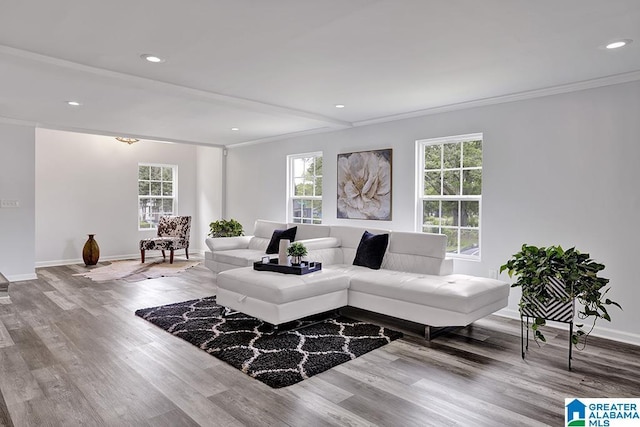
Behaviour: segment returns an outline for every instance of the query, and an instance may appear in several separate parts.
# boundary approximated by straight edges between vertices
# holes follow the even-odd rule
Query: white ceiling
[[[34,123],[42,127],[94,133],[227,146],[348,127],[437,111],[482,100],[615,76],[611,79],[640,79],[640,0],[627,0],[165,0],[0,0],[0,120]],[[605,50],[603,45],[617,39],[632,39],[636,41],[619,50]],[[154,65],[139,58],[147,52],[166,58],[164,63]],[[77,99],[83,106],[71,107],[64,102]],[[347,108],[337,109],[335,104],[345,104]]]

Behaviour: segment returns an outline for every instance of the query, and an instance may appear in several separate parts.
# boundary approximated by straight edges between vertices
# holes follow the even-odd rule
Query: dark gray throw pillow
[[[297,226],[295,226],[285,230],[275,230],[270,241],[265,254],[275,254],[279,252],[279,245],[281,239],[287,239],[291,242],[295,241],[295,237],[297,230]]]
[[[358,246],[353,265],[363,266],[373,269],[380,269],[386,249],[388,244],[389,236],[388,234],[382,234],[376,235],[365,231]]]

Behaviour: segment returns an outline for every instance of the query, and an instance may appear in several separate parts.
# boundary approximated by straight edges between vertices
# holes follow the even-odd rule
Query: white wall
[[[222,149],[203,147],[197,147],[196,151],[197,157],[196,170],[197,174],[196,185],[196,197],[198,209],[197,214],[199,230],[197,236],[198,240],[197,243],[201,248],[206,249],[204,242],[209,231],[209,224],[212,222],[222,218],[222,197],[223,171],[222,162],[223,160]]]
[[[37,128],[35,169],[36,181],[36,235],[36,266],[81,262],[83,246],[89,233],[95,234],[100,247],[100,260],[139,256],[139,239],[155,235],[155,230],[138,231],[137,212],[137,183],[138,163],[178,164],[178,215],[192,215],[192,223],[190,252],[202,251],[205,232],[202,225],[201,210],[198,201],[201,196],[206,202],[202,209],[208,215],[214,214],[220,203],[214,200],[220,194],[220,180],[212,176],[209,186],[198,184],[198,155],[213,162],[219,149],[145,141],[129,145],[117,141],[111,137],[65,132]]]
[[[0,199],[15,200],[19,202],[19,208],[0,208],[0,272],[10,281],[30,280],[36,278],[34,267],[35,245],[34,231],[35,201],[35,175],[34,168],[35,146],[35,127],[22,126],[0,123]]]
[[[227,181],[227,217],[237,218],[250,233],[257,218],[285,221],[286,216],[285,201],[286,159],[287,154],[320,151],[324,152],[323,222],[329,224],[351,224],[398,230],[414,230],[415,219],[415,140],[479,132],[484,134],[483,152],[482,257],[481,262],[455,261],[456,272],[485,276],[508,260],[523,244],[575,246],[607,266],[602,275],[611,279],[610,298],[621,303],[625,311],[611,308],[612,322],[600,322],[597,334],[640,344],[640,311],[634,308],[640,300],[640,290],[635,269],[640,231],[635,222],[640,206],[637,172],[640,162],[640,81],[529,100],[457,111],[250,146],[229,149]],[[387,222],[336,219],[336,157],[338,153],[383,148],[393,148],[393,219]],[[509,308],[501,313],[515,315],[520,294],[518,288],[511,292]]]

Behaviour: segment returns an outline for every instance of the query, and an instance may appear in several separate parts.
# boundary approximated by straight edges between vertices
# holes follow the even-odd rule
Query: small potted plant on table
[[[291,261],[292,265],[297,266],[301,265],[302,257],[308,254],[307,248],[303,244],[299,242],[293,242],[287,249],[287,255],[291,256]]]

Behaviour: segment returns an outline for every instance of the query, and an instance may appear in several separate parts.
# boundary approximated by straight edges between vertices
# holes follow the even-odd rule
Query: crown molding
[[[331,128],[324,127],[322,128],[312,129],[301,131],[269,137],[246,141],[233,144],[226,145],[225,148],[230,149],[247,146],[254,145],[276,141],[286,140],[291,138],[310,135],[322,133],[332,132],[338,130]]]
[[[16,119],[8,117],[0,116],[0,123],[5,124],[22,126],[33,127],[37,127],[37,123],[35,122],[28,121],[19,119]]]
[[[223,148],[224,144],[212,143],[206,143],[195,141],[176,139],[156,136],[131,133],[126,132],[127,137],[132,137],[140,140],[140,142],[144,141],[164,143],[176,143],[193,145],[207,147]],[[113,137],[122,136],[122,134],[116,134],[111,131],[91,129],[86,129],[74,127],[57,126],[44,123],[38,123],[36,127],[46,129],[71,132],[88,134],[109,137]]]
[[[561,94],[579,91],[635,81],[640,80],[640,70],[619,74],[588,80],[562,85],[505,95],[475,100],[403,113],[359,121],[353,122],[352,125],[358,127],[412,118],[466,109],[519,101]]]

